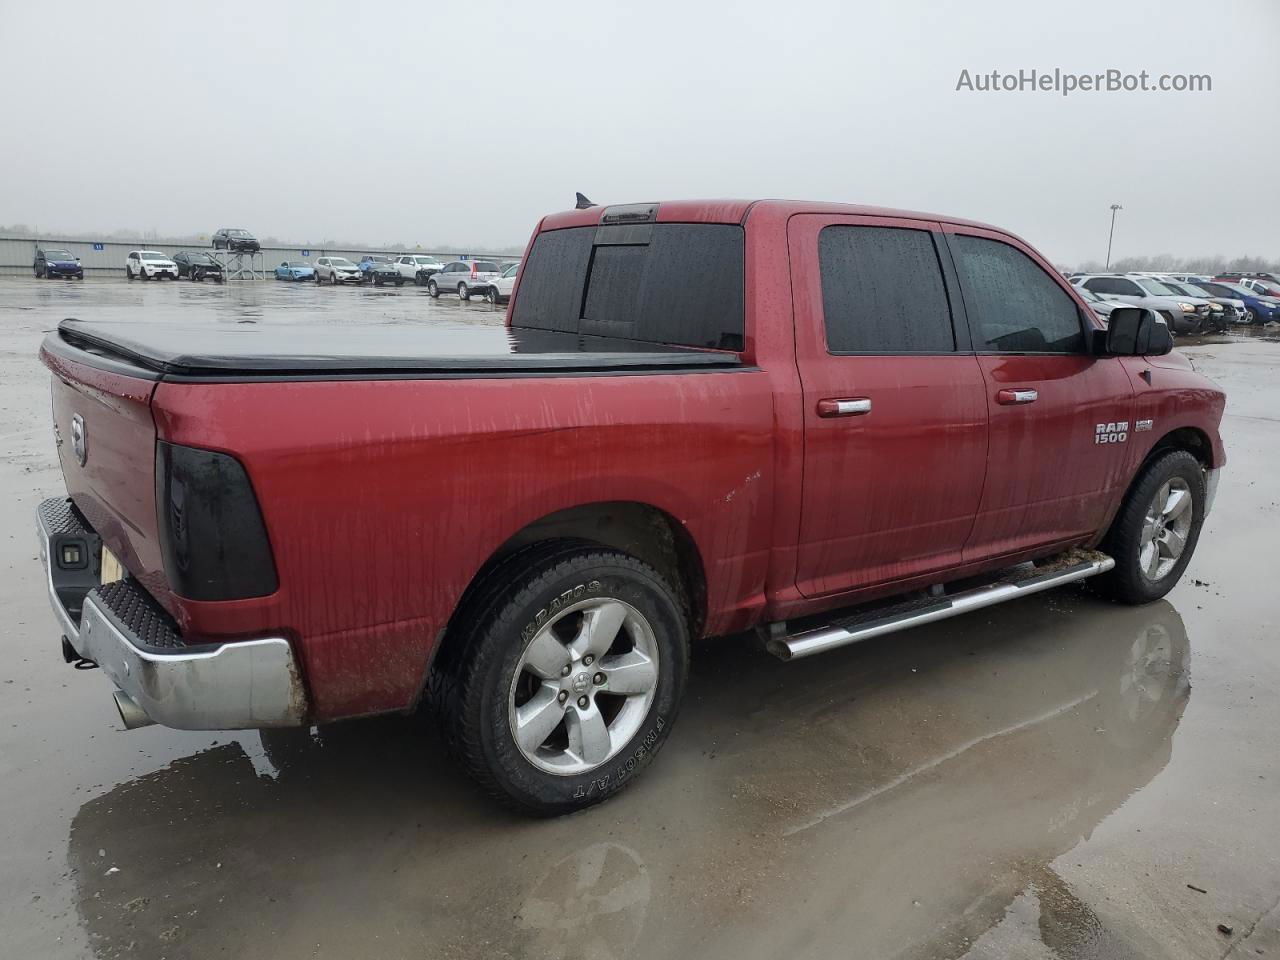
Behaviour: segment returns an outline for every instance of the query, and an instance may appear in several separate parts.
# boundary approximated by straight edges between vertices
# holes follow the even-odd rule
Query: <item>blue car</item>
[[[1196,285],[1215,296],[1232,298],[1243,301],[1246,314],[1245,323],[1254,324],[1280,321],[1280,300],[1265,296],[1237,282],[1221,280],[1200,281]]]
[[[83,268],[79,260],[68,251],[60,248],[41,248],[36,249],[33,271],[36,278],[52,279],[57,277],[84,279]]]
[[[275,276],[276,280],[295,281],[313,281],[315,277],[315,270],[310,264],[304,261],[286,261],[275,267]]]

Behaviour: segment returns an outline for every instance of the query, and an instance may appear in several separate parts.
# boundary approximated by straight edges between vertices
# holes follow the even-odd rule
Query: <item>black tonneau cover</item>
[[[65,353],[69,347],[112,362],[124,362],[160,377],[224,378],[251,376],[336,376],[368,373],[435,374],[656,370],[739,366],[737,354],[605,337],[487,325],[453,325],[396,323],[336,325],[273,324],[185,324],[81,321],[67,318],[45,343],[52,353]]]

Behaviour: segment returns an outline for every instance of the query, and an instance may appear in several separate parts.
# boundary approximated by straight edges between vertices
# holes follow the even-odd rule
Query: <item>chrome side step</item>
[[[890,608],[849,617],[844,621],[769,640],[766,645],[769,652],[785,661],[802,658],[875,637],[948,618],[1088,578],[1111,570],[1115,564],[1114,559],[1097,551],[1074,551],[1055,561],[1033,569],[1021,577],[1008,578],[951,595],[944,595],[902,605],[896,610]],[[1043,573],[1045,565],[1053,569]]]

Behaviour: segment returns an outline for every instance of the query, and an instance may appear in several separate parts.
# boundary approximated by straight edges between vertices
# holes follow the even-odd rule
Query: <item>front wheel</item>
[[[1247,324],[1252,325],[1257,322],[1257,316],[1256,311],[1252,308],[1246,308],[1244,322]]]
[[[437,283],[433,280],[428,280],[428,293],[431,298],[439,298],[439,291]]]
[[[460,300],[467,301],[470,299],[470,293],[466,284],[464,283],[459,283],[457,290],[457,295]]]
[[[1115,569],[1093,580],[1096,586],[1109,599],[1130,604],[1148,603],[1166,595],[1179,580],[1194,552],[1204,518],[1205,480],[1202,464],[1188,451],[1174,450],[1159,456],[1147,465],[1129,492],[1102,544],[1103,549],[1115,559]]]
[[[459,619],[461,634],[451,638],[433,670],[431,693],[451,750],[476,780],[498,800],[522,812],[542,816],[566,813],[598,803],[627,785],[651,760],[670,733],[687,679],[689,632],[678,595],[657,570],[629,555],[576,541],[557,541],[519,552],[495,572]]]

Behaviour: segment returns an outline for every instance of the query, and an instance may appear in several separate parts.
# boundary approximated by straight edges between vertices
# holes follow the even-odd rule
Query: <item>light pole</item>
[[[1105,269],[1109,270],[1114,232],[1116,212],[1124,208],[1119,204],[1114,203],[1110,205],[1111,215],[1111,220]]]

